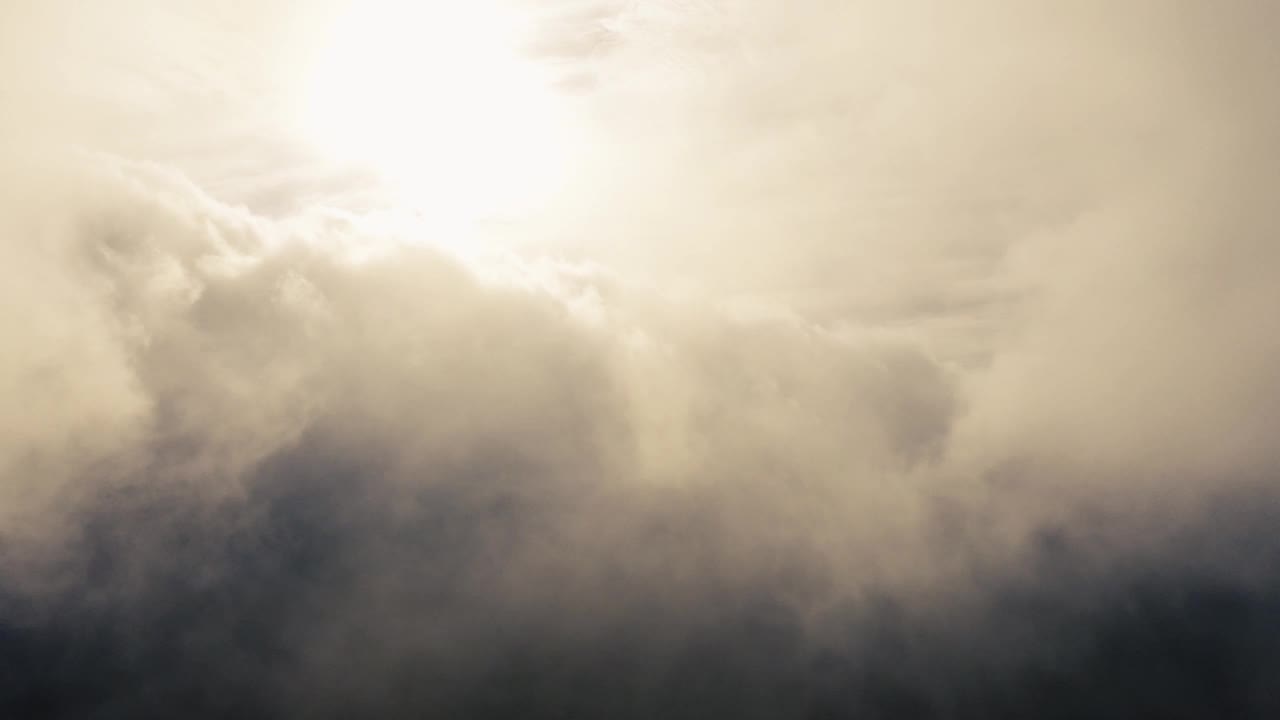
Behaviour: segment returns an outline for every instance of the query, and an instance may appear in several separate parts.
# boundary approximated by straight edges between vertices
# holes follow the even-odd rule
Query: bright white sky
[[[94,3],[52,0],[6,4],[0,21],[2,126],[14,146],[86,147],[174,169],[219,200],[273,219],[331,210],[381,216],[420,241],[468,253],[514,251],[525,257],[596,261],[640,283],[804,315],[826,325],[911,331],[948,357],[980,359],[1017,327],[1018,304],[1069,264],[1062,247],[1094,257],[1096,240],[1075,238],[1083,222],[1118,223],[1142,204],[1183,207],[1219,169],[1275,112],[1256,69],[1267,65],[1251,12],[1166,14],[1155,4],[1028,9],[999,0],[976,3],[843,1],[591,0],[444,2],[309,0],[175,3],[147,0]],[[1139,246],[1165,237],[1143,226]]]

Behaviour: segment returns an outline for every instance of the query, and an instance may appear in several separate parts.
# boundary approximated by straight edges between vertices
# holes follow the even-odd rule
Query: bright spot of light
[[[336,20],[309,82],[303,123],[309,139],[330,156],[371,167],[394,189],[404,203],[432,217],[451,231],[486,218],[519,215],[547,200],[560,185],[568,158],[568,127],[555,96],[536,66],[516,53],[518,19],[497,0],[439,1],[354,0]]]

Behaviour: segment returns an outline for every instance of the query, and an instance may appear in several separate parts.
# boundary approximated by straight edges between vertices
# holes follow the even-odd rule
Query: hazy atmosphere
[[[1280,718],[1280,82],[1280,4],[1266,0],[101,0],[0,0],[0,717],[11,718],[909,719]]]

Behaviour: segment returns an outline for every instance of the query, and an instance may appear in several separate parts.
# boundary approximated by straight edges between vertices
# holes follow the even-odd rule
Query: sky
[[[833,0],[368,0],[0,0],[0,716],[40,718],[1270,718],[1280,713],[1280,443],[1280,204],[1279,5],[1261,1]]]

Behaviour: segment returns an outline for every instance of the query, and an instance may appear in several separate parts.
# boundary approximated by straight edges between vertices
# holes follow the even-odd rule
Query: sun
[[[306,94],[303,125],[306,134],[324,153],[374,169],[405,201],[423,212],[456,223],[521,213],[545,200],[558,187],[566,161],[567,131],[554,94],[534,63],[518,55],[518,19],[497,0],[444,1],[440,0],[354,0],[337,17],[315,64]]]

